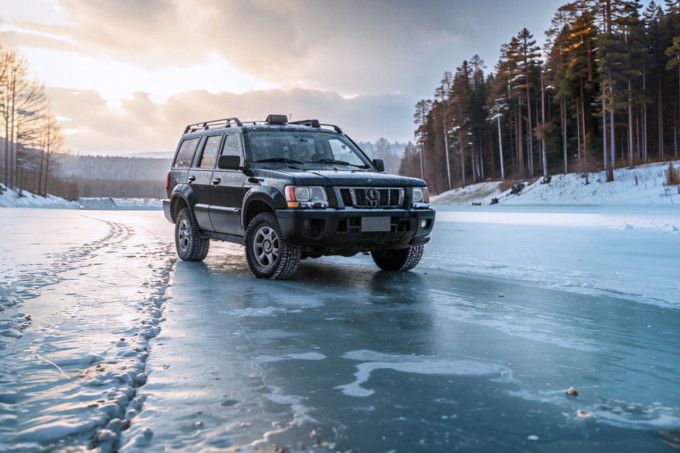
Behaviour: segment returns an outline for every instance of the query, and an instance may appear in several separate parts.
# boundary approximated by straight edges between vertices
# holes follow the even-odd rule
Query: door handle
[[[190,175],[188,178],[188,183],[190,184],[196,180],[196,179],[195,175]]]
[[[212,179],[212,184],[214,185],[218,185],[221,181],[221,179],[219,178],[216,178]]]

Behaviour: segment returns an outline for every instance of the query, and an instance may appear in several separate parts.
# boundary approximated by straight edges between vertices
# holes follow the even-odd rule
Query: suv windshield
[[[330,167],[345,166],[357,168],[369,168],[369,163],[359,150],[344,136],[331,134],[308,132],[254,132],[247,135],[250,145],[253,163],[262,163],[307,164],[317,167]]]

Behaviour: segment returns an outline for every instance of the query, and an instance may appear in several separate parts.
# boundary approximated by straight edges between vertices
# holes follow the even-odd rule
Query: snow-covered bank
[[[486,182],[448,191],[433,197],[431,202],[435,205],[465,205],[476,204],[489,205],[495,197],[500,204],[527,205],[634,205],[657,204],[680,204],[680,186],[666,186],[666,174],[669,163],[656,163],[631,168],[616,169],[614,181],[607,183],[604,172],[589,173],[587,181],[583,174],[572,173],[564,175],[552,175],[549,183],[542,183],[542,177],[532,181],[522,181],[523,187],[519,193],[513,195],[512,188],[500,190],[500,182]],[[680,161],[672,163],[676,169],[680,167]]]
[[[119,209],[130,210],[158,210],[162,209],[162,200],[158,199],[142,198],[105,198],[88,197],[84,198],[79,198],[80,209],[105,210]]]
[[[157,210],[162,209],[162,201],[157,199],[143,198],[122,198],[100,197],[86,197],[80,198],[76,201],[69,201],[63,198],[50,195],[44,197],[36,195],[30,192],[24,191],[19,196],[19,193],[0,184],[0,207],[39,208],[52,208],[100,210],[120,209],[127,210]]]
[[[47,195],[47,197],[43,197],[23,190],[21,196],[15,191],[6,187],[0,183],[0,207],[21,207],[44,208],[67,208],[76,209],[79,207],[78,203],[66,200],[62,198],[51,195]]]

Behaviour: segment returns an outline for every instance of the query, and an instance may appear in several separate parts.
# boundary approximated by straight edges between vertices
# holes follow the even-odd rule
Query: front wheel
[[[209,248],[209,239],[201,234],[199,227],[189,208],[182,208],[179,213],[176,220],[175,233],[175,240],[177,252],[180,259],[184,261],[202,261],[207,255]]]
[[[264,279],[277,279],[282,280],[291,278],[297,269],[301,258],[301,247],[285,243],[278,222],[274,214],[268,212],[264,212],[256,215],[250,222],[246,231],[246,254],[248,265],[255,276]]]
[[[407,271],[412,269],[417,266],[422,257],[424,250],[424,245],[417,245],[405,249],[385,250],[372,252],[372,257],[377,266],[381,269],[387,271]]]

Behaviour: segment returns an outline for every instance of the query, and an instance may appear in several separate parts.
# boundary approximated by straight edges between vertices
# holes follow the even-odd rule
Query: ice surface
[[[0,393],[9,388],[15,393],[0,408],[0,450],[18,452],[91,443],[115,446],[115,439],[108,435],[110,423],[125,423],[127,409],[138,398],[136,389],[145,383],[145,363],[148,356],[149,340],[155,332],[155,314],[164,307],[164,295],[172,256],[168,241],[149,230],[149,218],[139,217],[124,224],[104,213],[83,215],[80,211],[26,210],[3,209],[0,221],[0,234],[14,239],[0,261],[0,270],[3,299],[11,298],[15,304],[0,313],[0,320],[10,318],[19,334],[9,342],[0,343]]]
[[[673,277],[674,262],[680,249],[680,206],[576,207],[489,206],[485,207],[438,207],[435,238],[424,259],[428,266],[516,279],[552,288],[560,288],[591,295],[607,295],[667,307],[680,308],[680,281]]]
[[[91,447],[104,451],[274,451],[278,445],[291,451],[498,451],[534,449],[598,451],[601,446],[616,445],[618,451],[664,451],[660,439],[674,439],[680,426],[678,294],[677,252],[680,248],[676,206],[582,207],[495,206],[491,207],[438,207],[434,234],[420,265],[411,273],[378,272],[369,256],[305,260],[293,281],[273,282],[253,279],[239,246],[213,242],[205,263],[174,263],[172,227],[159,212],[0,209],[0,236],[8,239],[0,258],[0,330],[9,333],[0,337],[0,451],[21,452],[48,450],[81,451]],[[567,399],[564,391],[573,385],[581,396]]]

